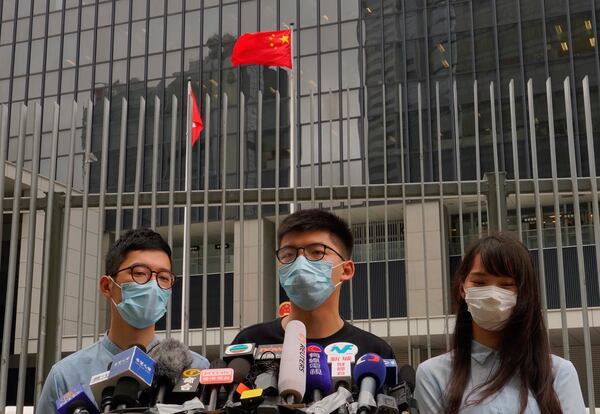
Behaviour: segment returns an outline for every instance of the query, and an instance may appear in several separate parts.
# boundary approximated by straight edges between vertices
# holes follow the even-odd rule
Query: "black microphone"
[[[394,387],[389,391],[389,395],[394,397],[399,410],[404,413],[418,413],[418,408],[417,401],[411,396],[414,390],[416,379],[416,374],[414,369],[409,365],[403,365],[398,372],[398,385]]]
[[[159,343],[151,350],[149,354],[156,362],[153,386],[155,390],[155,397],[152,405],[166,402],[165,397],[166,392],[174,386],[182,372],[191,365],[193,358],[189,349],[186,345],[174,338],[167,338]]]
[[[230,404],[234,402],[236,395],[236,387],[245,381],[251,369],[251,364],[249,360],[243,357],[231,359],[227,367],[233,369],[234,373],[234,377],[233,382],[229,388],[227,403]]]
[[[234,374],[232,368],[227,368],[227,364],[221,358],[214,360],[210,363],[209,369],[201,371],[200,376],[200,383],[204,385],[204,391],[203,389],[204,396],[203,401],[204,401],[208,411],[214,411],[217,405],[218,393],[222,385],[228,384],[232,384]]]
[[[196,368],[189,368],[182,372],[173,388],[169,397],[169,402],[171,403],[180,405],[187,401],[191,400],[197,396],[200,389],[200,378],[201,370]]]
[[[81,384],[78,384],[77,386],[66,393],[55,402],[56,408],[59,414],[98,414],[98,410],[94,403]]]
[[[139,348],[135,346],[114,356],[112,362],[109,378],[116,381],[114,392],[112,398],[112,405],[118,409],[124,409],[138,406],[138,391],[151,387],[154,375],[155,361]]]

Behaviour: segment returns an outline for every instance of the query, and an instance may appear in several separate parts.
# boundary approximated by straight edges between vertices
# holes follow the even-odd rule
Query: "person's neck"
[[[128,324],[120,318],[113,315],[112,314],[110,328],[107,335],[109,340],[121,349],[125,350],[134,345],[142,345],[147,349],[155,335],[155,328],[153,324],[148,327],[143,329],[138,329]]]
[[[296,306],[292,303],[290,314],[282,319],[282,326],[285,330],[288,322],[292,320],[299,320],[305,324],[307,331],[307,338],[319,339],[328,337],[334,334],[343,327],[344,322],[339,313],[338,307],[328,301],[316,309],[309,311],[305,311]]]
[[[487,347],[499,351],[501,344],[501,336],[499,332],[486,330],[480,327],[475,323],[473,321],[473,340]]]

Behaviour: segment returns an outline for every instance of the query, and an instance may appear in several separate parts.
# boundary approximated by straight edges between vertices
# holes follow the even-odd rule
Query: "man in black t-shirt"
[[[307,327],[307,342],[314,342],[324,347],[335,342],[350,342],[358,347],[357,359],[363,354],[371,352],[379,354],[382,358],[391,359],[395,358],[392,348],[382,339],[350,324],[342,319],[339,312],[339,304],[341,284],[352,279],[355,272],[354,263],[351,259],[353,244],[353,236],[345,221],[333,214],[321,209],[300,210],[290,215],[281,223],[278,233],[279,248],[276,252],[280,282],[291,302],[291,309],[289,315],[272,321],[258,324],[245,328],[236,337],[232,343],[254,343],[258,345],[283,343],[285,328],[290,320],[301,320]]]

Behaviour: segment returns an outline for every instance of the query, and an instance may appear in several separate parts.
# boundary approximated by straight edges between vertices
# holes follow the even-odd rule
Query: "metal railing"
[[[397,85],[399,134],[396,138],[400,168],[400,182],[388,182],[388,167],[391,157],[386,140],[378,160],[373,157],[369,134],[361,130],[361,162],[364,180],[353,182],[350,134],[328,137],[347,152],[339,156],[343,174],[338,183],[318,187],[315,177],[318,166],[313,157],[302,167],[300,141],[293,143],[293,170],[310,169],[308,181],[295,173],[290,186],[280,187],[282,156],[280,145],[281,99],[275,90],[274,134],[275,186],[263,186],[263,92],[249,105],[240,93],[237,137],[228,135],[228,98],[224,95],[219,108],[212,108],[209,94],[203,100],[205,128],[198,169],[199,179],[185,189],[178,185],[178,148],[185,148],[177,97],[172,96],[169,118],[163,114],[163,103],[155,97],[153,115],[146,114],[146,100],[140,99],[138,114],[129,114],[127,99],[120,102],[120,119],[111,110],[111,102],[86,103],[85,126],[76,125],[81,106],[73,103],[68,148],[66,183],[56,182],[60,107],[54,105],[49,177],[38,174],[42,129],[41,107],[37,104],[12,109],[19,111],[16,159],[7,161],[9,134],[8,106],[0,109],[0,166],[5,178],[0,181],[0,193],[4,214],[11,214],[7,283],[0,372],[0,412],[6,404],[10,360],[18,360],[16,405],[19,413],[23,406],[28,353],[36,354],[36,396],[50,367],[65,351],[65,337],[73,333],[75,350],[100,336],[107,310],[96,291],[90,298],[89,283],[101,274],[105,247],[128,227],[139,227],[149,215],[149,226],[163,233],[171,245],[191,246],[190,240],[182,240],[181,210],[192,215],[194,239],[201,240],[194,272],[203,275],[203,324],[193,344],[189,339],[189,280],[183,280],[183,305],[177,310],[170,302],[168,314],[182,312],[181,338],[207,353],[209,345],[221,348],[232,332],[224,327],[224,274],[234,271],[234,326],[239,327],[270,318],[280,298],[273,255],[279,221],[292,210],[321,205],[353,223],[365,223],[364,240],[370,240],[371,223],[383,223],[383,241],[356,245],[355,260],[366,263],[366,291],[354,292],[352,282],[348,289],[351,320],[389,339],[401,336],[407,343],[400,349],[412,363],[415,349],[423,349],[428,357],[449,342],[451,320],[448,288],[451,275],[447,260],[451,254],[462,254],[470,238],[492,230],[507,230],[507,198],[514,196],[517,233],[529,247],[539,247],[538,267],[544,275],[544,246],[576,247],[581,303],[580,326],[568,326],[563,264],[559,263],[560,338],[564,357],[570,358],[570,329],[578,329],[583,343],[585,364],[579,368],[589,407],[595,407],[592,349],[583,245],[595,245],[597,271],[600,264],[600,227],[593,127],[588,77],[581,84],[585,131],[580,147],[589,164],[589,176],[579,174],[572,113],[577,109],[568,77],[562,85],[563,96],[558,98],[549,78],[545,85],[546,108],[534,108],[533,81],[527,83],[528,136],[518,137],[514,83],[509,82],[510,138],[513,171],[501,171],[496,114],[495,84],[473,86],[475,160],[464,158],[459,114],[460,110],[456,82],[452,85],[449,102],[451,138],[443,141],[439,83],[435,83],[435,99],[428,105],[432,119],[430,143],[436,150],[437,178],[430,181],[407,182],[406,177],[409,145],[418,147],[420,177],[426,177],[424,149],[428,129],[423,119],[425,108],[420,83],[409,114],[418,120],[416,128],[408,125],[407,95],[402,85]],[[370,263],[384,261],[388,275],[388,262],[404,259],[406,298],[390,298],[388,277],[385,298],[386,319],[373,321]],[[493,171],[481,171],[478,86],[489,86]],[[552,102],[564,98],[570,177],[558,177]],[[219,343],[208,343],[206,275],[217,272],[221,278]],[[551,180],[539,180],[536,144],[547,138],[550,149]],[[84,188],[73,189],[77,135],[82,134]],[[91,147],[99,148],[98,191],[89,190]],[[560,194],[569,193],[574,219],[568,227],[561,222]],[[137,120],[134,168],[126,169],[127,139],[135,125]],[[24,168],[27,121],[33,122],[31,171]],[[520,178],[519,160],[524,143],[531,158],[531,178]],[[403,240],[388,241],[388,223],[393,220],[404,223]],[[393,300],[406,301],[407,318],[390,318],[390,307]],[[553,228],[543,228],[542,208],[545,204],[554,208],[556,220]],[[366,301],[368,320],[354,320],[353,305],[357,299]],[[523,230],[522,209],[535,208],[535,229]],[[548,116],[548,136],[537,135],[536,112]],[[593,223],[582,225],[580,202],[591,202]],[[371,184],[369,162],[382,166],[383,183]],[[461,180],[462,163],[475,163],[476,180]],[[119,160],[111,164],[110,179],[116,177],[116,192],[108,192],[109,154],[117,152]],[[209,244],[222,247],[231,242],[235,253],[209,253]],[[474,218],[474,234],[466,234],[464,215],[470,211]],[[245,178],[253,162],[257,175],[256,186],[248,186]],[[442,148],[453,145],[453,160],[446,166]],[[383,107],[382,136],[388,139],[388,115]],[[422,301],[411,298],[423,275]],[[190,249],[179,249],[174,261],[177,268]],[[152,143],[146,143],[146,120],[152,120]],[[346,109],[339,121],[350,130],[350,115]],[[455,180],[443,181],[443,171],[454,168]],[[232,165],[240,172],[234,186],[228,172]],[[11,197],[4,197],[9,176],[14,181]],[[253,127],[246,121],[246,107],[252,105]],[[149,183],[144,181],[144,159],[149,160]],[[133,191],[126,191],[127,174],[133,174]],[[541,294],[545,305],[545,277],[540,277]],[[167,317],[165,336],[175,334]],[[120,122],[119,134],[111,134],[111,125]],[[38,331],[31,333],[32,317],[36,317]],[[77,308],[75,321],[65,312]],[[380,88],[384,107],[387,85]],[[101,129],[101,135],[92,134],[92,124]],[[159,173],[169,184],[159,187]],[[22,289],[17,304],[14,300],[16,288]],[[450,226],[451,216],[458,217],[457,226]],[[350,92],[346,91],[346,108],[350,108]],[[220,176],[217,187],[208,180]],[[534,200],[527,207],[524,195]],[[33,292],[39,293],[39,301],[33,301]],[[119,147],[109,151],[109,141]],[[17,333],[10,329],[18,321]]]

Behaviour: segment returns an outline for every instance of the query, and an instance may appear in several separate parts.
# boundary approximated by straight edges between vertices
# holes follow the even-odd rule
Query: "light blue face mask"
[[[278,271],[281,285],[285,291],[291,302],[298,306],[305,311],[311,311],[315,309],[325,302],[342,282],[341,281],[334,285],[331,279],[331,272],[334,267],[332,263],[324,260],[314,261],[309,261],[303,256],[298,256],[294,262],[280,267]],[[343,262],[335,266],[336,267],[344,263]]]
[[[121,302],[117,304],[111,299],[121,316],[127,323],[136,328],[142,329],[154,324],[166,313],[168,300],[171,294],[171,290],[162,290],[154,280],[150,280],[144,284],[140,284],[133,282],[124,283],[120,285],[115,282],[111,279],[114,284],[120,288],[122,292],[122,297]]]

